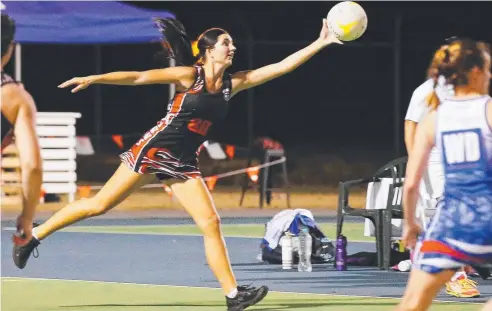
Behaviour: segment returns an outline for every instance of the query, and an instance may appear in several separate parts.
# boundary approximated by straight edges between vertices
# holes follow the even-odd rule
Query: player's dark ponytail
[[[159,30],[163,36],[163,51],[158,54],[160,60],[165,59],[174,58],[177,66],[191,66],[195,64],[203,65],[206,56],[205,54],[206,50],[213,47],[217,42],[220,35],[228,33],[220,28],[211,28],[203,32],[194,43],[191,42],[181,22],[173,18],[154,18],[155,25]]]
[[[10,47],[10,45],[14,39],[15,31],[16,30],[15,21],[12,19],[6,14],[2,13],[1,16],[1,26],[2,30],[1,37],[1,55],[2,57],[7,54],[7,52]]]
[[[177,66],[191,66],[197,61],[193,54],[192,47],[192,43],[188,36],[182,23],[176,19],[172,18],[154,18],[154,26],[160,31],[163,37],[162,45],[164,49],[157,55],[161,60],[166,59],[174,59]]]

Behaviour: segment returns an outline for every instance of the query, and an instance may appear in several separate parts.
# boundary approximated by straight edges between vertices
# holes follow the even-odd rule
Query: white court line
[[[198,289],[221,290],[221,288],[216,287],[194,286],[173,285],[165,284],[157,284],[135,283],[125,282],[105,281],[83,280],[68,279],[52,278],[31,278],[9,277],[1,277],[2,280],[14,282],[17,281],[29,280],[34,281],[58,281],[75,282],[113,284],[132,285],[145,286],[166,287],[185,288]],[[345,297],[364,298],[385,299],[400,300],[400,298],[373,296],[356,295],[334,294],[313,293],[299,292],[270,291],[269,291],[271,293],[289,294],[302,295],[309,295],[327,297]],[[463,304],[482,305],[484,303],[472,302],[453,301],[445,300],[435,299],[436,302],[450,303]]]
[[[111,230],[105,231],[103,228],[102,230],[94,229],[93,231],[89,231],[77,229],[77,227],[82,228],[91,228],[91,229],[99,227],[99,226],[74,226],[60,230],[60,232],[78,233],[101,234],[117,234],[140,235],[146,235],[177,236],[181,236],[202,237],[202,234],[184,233],[177,233],[155,232],[134,232]],[[233,238],[256,239],[261,239],[263,238],[258,236],[238,235],[223,235],[227,238]],[[134,228],[157,227],[160,225],[152,225],[144,226],[146,225],[136,226],[100,226],[104,228],[109,227]],[[349,240],[349,242],[362,243],[369,243],[374,244],[374,241],[358,240]],[[14,231],[17,229],[14,227],[4,227],[1,231]],[[163,225],[166,227],[193,226],[188,224],[186,225]],[[247,225],[257,225],[255,224],[244,224]],[[327,237],[333,240],[333,237]]]

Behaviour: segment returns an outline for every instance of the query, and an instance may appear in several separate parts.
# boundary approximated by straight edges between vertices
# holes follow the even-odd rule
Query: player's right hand
[[[334,33],[330,30],[327,19],[323,19],[322,22],[322,28],[320,32],[319,40],[320,40],[326,45],[328,45],[334,43],[339,44],[343,44],[343,42],[338,39]]]
[[[95,76],[88,76],[86,77],[76,77],[64,82],[57,87],[61,88],[65,88],[69,86],[76,85],[76,87],[70,92],[74,93],[78,92],[80,90],[87,88],[87,87],[95,82]]]

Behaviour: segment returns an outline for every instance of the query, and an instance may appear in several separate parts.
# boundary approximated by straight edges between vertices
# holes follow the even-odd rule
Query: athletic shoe
[[[460,298],[473,298],[480,297],[480,293],[477,288],[477,283],[472,280],[467,278],[465,274],[453,281],[449,281],[446,285],[446,293],[452,296]]]
[[[251,306],[256,304],[262,300],[266,296],[268,292],[268,287],[262,286],[258,288],[246,286],[238,286],[237,288],[238,292],[235,298],[230,298],[226,296],[227,308],[228,311],[241,311]]]
[[[37,250],[37,246],[41,243],[36,238],[32,237],[30,241],[26,243],[22,236],[14,235],[13,240],[13,252],[12,254],[14,263],[19,269],[23,269],[26,265],[29,258],[31,254],[34,251],[33,257],[38,258],[39,254]],[[39,225],[36,223],[32,226],[35,227]]]

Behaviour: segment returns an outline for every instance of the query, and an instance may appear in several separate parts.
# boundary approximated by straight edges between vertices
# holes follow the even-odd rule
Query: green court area
[[[201,231],[194,225],[146,225],[144,226],[75,226],[64,229],[64,231],[71,232],[109,233],[136,234],[191,235],[199,235]],[[265,226],[261,224],[223,224],[222,229],[225,236],[232,237],[251,237],[262,238],[265,230]],[[345,223],[343,227],[343,233],[352,241],[374,241],[374,237],[365,237],[363,233],[364,227],[364,223]],[[336,223],[319,223],[321,229],[328,237],[334,239],[336,232]]]
[[[18,278],[2,278],[1,286],[2,310],[15,311],[27,311],[86,310],[97,311],[130,310],[155,311],[167,310],[171,311],[180,310],[221,311],[226,310],[223,294],[220,289],[131,284],[61,280],[26,279]],[[393,299],[307,294],[271,292],[261,303],[247,310],[319,310],[354,311],[393,310],[399,300]],[[480,306],[476,304],[450,303],[435,303],[430,310],[435,311],[464,311],[479,310]]]

